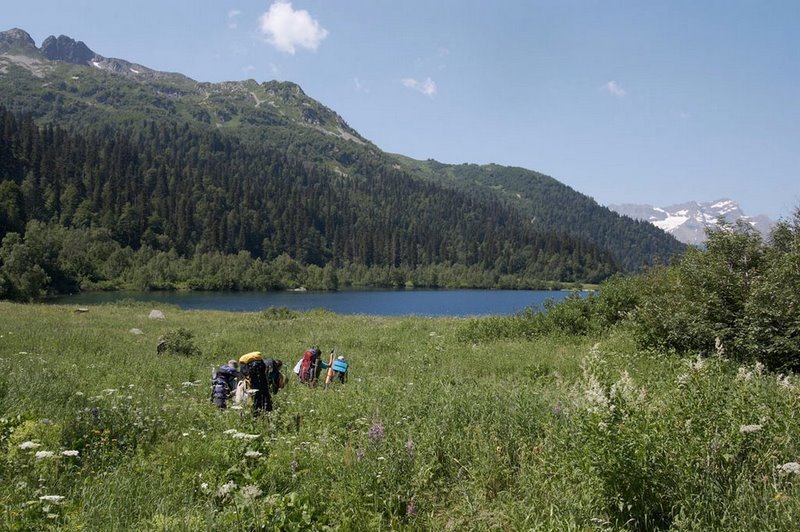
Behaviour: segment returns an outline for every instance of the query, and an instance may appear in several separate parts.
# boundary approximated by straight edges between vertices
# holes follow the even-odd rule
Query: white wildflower
[[[223,432],[223,434],[229,435],[227,434],[234,434],[240,432],[236,429],[228,429]]]
[[[762,375],[764,371],[765,367],[761,362],[757,361],[754,366],[754,372],[758,375]]]
[[[778,386],[782,388],[788,389],[792,389],[793,387],[788,375],[779,374],[776,379]]]
[[[698,354],[694,361],[690,360],[688,361],[688,365],[691,370],[698,371],[702,371],[706,365],[706,361]]]
[[[723,345],[722,341],[719,337],[715,337],[715,355],[721,358],[724,357],[725,349]]]
[[[749,425],[744,425],[740,427],[739,432],[744,434],[745,433],[754,433],[759,431],[763,428],[761,424],[751,424]]]
[[[585,392],[585,396],[589,404],[587,410],[591,413],[596,413],[609,408],[609,400],[606,396],[602,386],[599,382],[593,375],[589,375],[588,387]]]
[[[751,380],[753,375],[751,371],[748,370],[744,367],[739,367],[735,379],[737,381],[743,382],[747,382]]]
[[[200,488],[204,491],[208,491],[209,484],[207,482],[203,482],[200,486]]]
[[[776,467],[778,473],[782,475],[795,474],[800,474],[800,463],[794,462],[789,462]]]
[[[180,384],[184,387],[189,387],[196,386],[196,384],[192,382],[187,381]]]
[[[79,455],[79,451],[77,450],[65,450],[60,453],[64,456],[69,457],[75,457]]]
[[[220,487],[217,492],[217,497],[225,497],[236,489],[236,485],[234,481],[230,481]]]
[[[64,496],[56,495],[45,495],[39,497],[39,500],[51,502],[59,502],[65,498]]]
[[[241,410],[244,408],[240,405],[233,405],[229,407],[229,409],[234,410]]]
[[[36,460],[37,459],[41,459],[50,458],[54,456],[54,452],[52,451],[37,451],[35,455]]]
[[[257,458],[263,455],[261,452],[252,450],[248,450],[245,454],[246,457],[251,458]]]
[[[260,437],[260,435],[258,434],[250,434],[238,432],[235,433],[231,436],[236,439],[256,439]]]
[[[100,393],[104,393],[108,395],[111,395],[117,392],[117,389],[112,389],[108,388],[110,389],[105,389]]]
[[[78,391],[74,394],[77,396],[83,396],[86,394],[82,393],[84,392]]]
[[[31,449],[36,448],[41,446],[41,444],[33,442],[34,441],[25,441],[19,445],[19,448],[23,450]]]
[[[185,437],[189,436],[189,433],[185,432],[184,433],[183,431],[182,436]]]
[[[262,494],[262,490],[256,485],[252,484],[243,487],[240,492],[242,497],[247,500],[252,500],[258,497]]]

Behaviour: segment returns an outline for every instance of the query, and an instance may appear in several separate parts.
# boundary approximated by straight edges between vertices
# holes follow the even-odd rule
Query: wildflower
[[[800,463],[796,462],[789,462],[776,467],[780,475],[796,474],[800,474]]]
[[[725,350],[722,341],[719,337],[715,337],[715,354],[716,356],[721,358],[724,356]]]
[[[207,482],[203,482],[200,486],[200,488],[204,491],[208,491],[208,488],[209,486]]]
[[[228,429],[223,432],[223,434],[229,435],[227,434],[233,434],[238,433],[238,430],[236,429]]]
[[[235,433],[231,436],[236,439],[255,439],[260,437],[260,435],[258,434],[250,434],[238,432]]]
[[[753,375],[752,372],[743,367],[739,367],[735,379],[736,381],[745,382],[749,382],[752,378]]]
[[[218,488],[217,493],[217,497],[226,497],[232,492],[236,489],[236,482],[230,480]]]
[[[384,437],[384,430],[383,425],[379,422],[374,422],[370,428],[368,433],[368,437],[374,442],[380,442]]]
[[[589,404],[587,410],[591,413],[597,413],[601,410],[606,410],[609,406],[609,400],[606,396],[602,386],[601,385],[594,375],[589,375],[588,387],[585,393],[586,398]]]
[[[776,377],[778,386],[785,389],[790,389],[792,388],[792,384],[788,376],[781,374]]]
[[[257,458],[263,455],[261,452],[252,450],[248,450],[245,454],[246,457],[251,458]]]
[[[251,484],[243,487],[240,492],[241,496],[246,500],[254,500],[262,494],[262,490],[255,484]]]
[[[755,364],[754,368],[754,372],[758,375],[762,375],[764,371],[765,367],[761,362],[757,361]]]
[[[415,445],[411,437],[409,436],[405,445],[405,448],[409,456],[409,457],[413,458],[415,453]]]
[[[698,354],[694,361],[689,360],[688,365],[691,370],[698,371],[702,371],[706,365],[706,361]]]
[[[50,458],[54,456],[54,452],[52,451],[37,451],[35,455],[36,460],[37,459],[41,459]]]
[[[195,383],[187,381],[180,384],[184,387],[190,387],[195,386]]]
[[[25,450],[40,447],[41,445],[32,441],[26,441],[19,445],[19,449]]]
[[[74,394],[77,396],[83,396],[86,394],[82,393],[84,392],[78,391]]]
[[[417,513],[417,507],[413,496],[408,502],[407,504],[406,511],[406,515],[410,517],[414,517]]]
[[[378,456],[377,459],[379,461],[385,461],[386,459],[386,458],[382,456]]]
[[[100,393],[104,393],[108,395],[111,395],[117,392],[117,390],[116,389],[112,389],[108,388],[110,389],[105,389]]]
[[[50,502],[59,502],[65,498],[64,496],[56,495],[45,495],[39,497],[39,500]]]
[[[745,425],[741,426],[739,432],[744,434],[745,433],[754,433],[759,431],[763,428],[761,424],[751,424],[749,425]]]
[[[79,455],[79,451],[77,450],[66,450],[61,453],[63,456],[70,457],[75,457]]]

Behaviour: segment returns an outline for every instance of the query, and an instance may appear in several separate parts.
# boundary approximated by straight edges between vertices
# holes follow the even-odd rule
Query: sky
[[[39,47],[46,36],[63,34],[83,41],[98,54],[125,59],[159,70],[179,72],[200,81],[255,79],[260,82],[276,79],[299,83],[305,93],[340,114],[347,123],[385,151],[444,162],[518,166],[545,173],[604,204],[639,203],[663,206],[690,201],[738,200],[746,214],[788,218],[800,204],[800,0],[480,0],[258,0],[137,0],[133,2],[86,0],[21,1],[0,8],[0,30],[18,27],[29,32]]]

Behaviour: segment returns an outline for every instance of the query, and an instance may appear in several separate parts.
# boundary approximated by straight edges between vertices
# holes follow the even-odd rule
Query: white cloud
[[[316,51],[321,41],[327,37],[328,33],[306,10],[294,10],[290,2],[279,0],[271,5],[268,11],[259,17],[259,29],[267,38],[268,42],[280,50],[293,55],[298,47]]]
[[[238,26],[237,16],[241,15],[241,11],[235,9],[229,11],[227,15],[228,23],[228,27],[231,29],[236,29]]]
[[[603,87],[604,90],[613,95],[620,98],[625,97],[627,93],[616,81],[611,80],[606,83]]]
[[[355,88],[357,92],[366,93],[368,94],[370,92],[368,87],[357,77],[353,79],[355,87]]]
[[[406,87],[426,95],[427,96],[432,98],[436,95],[438,90],[435,82],[429,77],[422,82],[412,78],[405,78],[400,81]]]

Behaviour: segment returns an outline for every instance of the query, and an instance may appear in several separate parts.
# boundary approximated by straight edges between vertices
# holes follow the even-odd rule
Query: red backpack
[[[310,349],[304,352],[299,374],[300,382],[303,383],[309,383],[314,381],[316,377],[316,368],[317,364],[316,361],[318,358],[317,353],[314,349]]]

